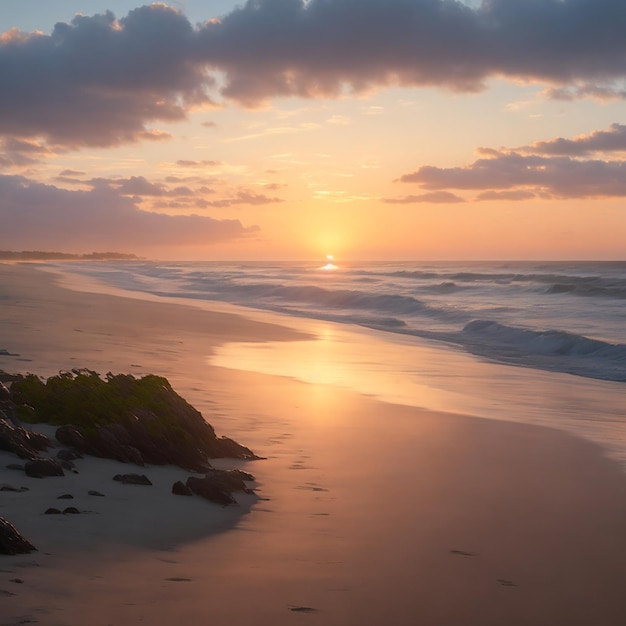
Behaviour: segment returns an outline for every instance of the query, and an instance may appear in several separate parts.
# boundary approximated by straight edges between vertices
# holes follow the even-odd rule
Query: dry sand
[[[52,625],[202,624],[278,626],[313,622],[331,626],[419,625],[424,626],[622,626],[626,615],[626,478],[594,445],[550,429],[444,414],[378,402],[338,388],[208,366],[205,357],[220,341],[303,338],[296,331],[256,320],[182,306],[64,290],[54,285],[49,276],[26,266],[0,266],[0,347],[22,356],[0,358],[0,368],[49,374],[72,367],[166,375],[180,394],[197,406],[220,433],[233,436],[268,459],[243,466],[257,476],[259,501],[227,512],[196,500],[191,521],[172,514],[170,497],[145,506],[153,527],[142,534],[133,516],[116,523],[109,536],[101,519],[117,510],[114,496],[99,499],[100,514],[54,518],[36,515],[30,520],[41,551],[25,557],[0,557],[0,589],[16,595],[0,595],[0,624],[34,623]],[[43,503],[44,493],[0,494],[0,513],[11,519],[9,504],[19,496]],[[75,539],[90,525],[95,537],[89,549]],[[56,498],[60,486],[39,480]],[[54,535],[44,524],[61,526]],[[154,528],[168,528],[161,538]]]

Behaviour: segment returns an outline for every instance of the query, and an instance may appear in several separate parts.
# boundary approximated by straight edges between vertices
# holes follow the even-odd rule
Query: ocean
[[[390,401],[489,418],[520,421],[563,429],[600,444],[610,456],[626,464],[626,262],[392,262],[327,264],[316,262],[181,262],[119,261],[51,265],[65,274],[79,274],[121,289],[188,300],[218,301],[281,314],[281,321],[316,333],[317,342],[277,342],[270,344],[226,344],[206,358],[215,365],[256,371],[346,387]]]

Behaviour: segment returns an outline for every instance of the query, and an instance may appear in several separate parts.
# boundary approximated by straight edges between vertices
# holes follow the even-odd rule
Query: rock
[[[38,478],[57,476],[64,476],[63,466],[59,462],[52,459],[39,459],[28,461],[25,465],[25,472],[27,476]]]
[[[9,469],[15,470],[24,471],[25,468],[24,465],[13,463],[6,465],[6,468]]]
[[[62,444],[71,448],[74,448],[81,452],[86,452],[89,446],[86,439],[78,428],[70,424],[61,426],[55,431],[55,438]]]
[[[43,513],[46,515],[57,514],[61,514],[61,512],[59,509],[52,507],[50,508],[49,508]]]
[[[57,452],[57,458],[62,461],[72,461],[83,458],[83,455],[76,450],[62,449]]]
[[[215,483],[210,477],[201,478],[192,476],[187,479],[186,484],[189,489],[194,493],[212,502],[225,506],[232,505],[237,503],[231,493]]]
[[[135,474],[127,474],[119,475],[119,474],[115,476],[114,475],[113,480],[120,482],[124,484],[147,485],[152,485],[152,483],[147,476],[143,475]]]
[[[13,527],[8,521],[1,517],[0,518],[0,554],[11,555],[27,553],[36,551],[36,548]]]
[[[11,401],[11,395],[9,390],[4,384],[1,380],[0,383],[0,401],[4,402],[5,401]]]
[[[215,439],[211,447],[210,456],[213,458],[236,458],[246,460],[256,460],[261,458],[256,455],[248,448],[227,437],[221,437]]]
[[[244,481],[254,481],[254,476],[244,471],[235,469],[231,470],[225,470],[211,469],[205,476],[206,479],[210,479],[213,483],[229,492],[242,491],[246,493],[253,493],[253,491],[246,485]]]
[[[28,431],[21,427],[13,425],[6,418],[0,418],[0,450],[11,452],[24,459],[34,460],[38,458],[40,452],[52,446],[52,442],[45,435]]]
[[[15,579],[10,579],[10,583],[11,582],[19,584],[23,584],[24,582],[24,580],[19,578],[13,578]]]
[[[133,446],[133,438],[124,425],[115,423],[97,427],[95,436],[90,443],[92,447],[92,454],[106,458],[113,458],[119,461],[127,463],[132,463],[141,466],[145,465],[143,457],[141,453],[137,448]]]
[[[113,459],[141,466],[148,464],[173,464],[193,472],[204,472],[211,469],[210,458],[231,457],[248,460],[259,458],[249,449],[226,437],[217,437],[213,428],[200,413],[173,390],[166,378],[150,375],[138,379],[130,375],[108,373],[104,380],[95,372],[87,370],[73,370],[48,379],[44,382],[34,375],[28,375],[13,382],[10,392],[20,411],[27,405],[33,405],[37,420],[50,423],[66,423],[57,429],[56,438],[63,445],[80,453]]]
[[[80,512],[77,508],[73,507],[67,507],[63,510],[63,514],[80,514]]]
[[[190,496],[194,495],[192,491],[187,485],[180,481],[178,481],[173,484],[172,489],[172,493],[176,495]]]
[[[102,493],[98,491],[94,490],[89,490],[87,495],[100,497],[104,497],[106,496]]]
[[[69,494],[63,494],[59,496],[58,495],[57,499],[73,499],[74,497],[73,495]]]
[[[74,473],[78,473],[76,470],[76,466],[73,462],[64,460],[61,460],[60,463],[63,469],[74,472]]]

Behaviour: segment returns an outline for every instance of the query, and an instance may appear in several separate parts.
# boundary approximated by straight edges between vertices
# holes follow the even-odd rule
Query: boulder
[[[61,426],[56,430],[55,435],[56,439],[63,445],[73,448],[81,452],[86,452],[89,446],[86,439],[78,428],[70,424]]]
[[[77,472],[75,464],[71,461],[61,460],[60,463],[63,468],[63,469],[74,472],[75,473],[79,473]]]
[[[27,462],[24,467],[26,475],[37,478],[41,478],[55,476],[64,476],[63,466],[58,461],[51,459],[35,459]]]
[[[11,452],[24,459],[34,460],[38,458],[40,452],[45,450],[53,444],[48,437],[42,434],[28,431],[22,427],[16,426],[4,418],[0,418],[0,450]]]
[[[246,460],[256,460],[261,458],[256,455],[248,448],[242,445],[230,438],[226,437],[220,437],[214,439],[211,443],[209,451],[209,456],[213,458],[236,458]]]
[[[94,490],[89,490],[87,495],[101,497],[105,497],[104,494],[98,491]]]
[[[73,461],[77,459],[83,458],[83,455],[76,450],[66,449],[62,449],[57,452],[57,458],[63,461]]]
[[[36,551],[36,548],[13,527],[8,521],[1,517],[0,518],[0,554],[11,555],[27,553]]]
[[[192,476],[187,479],[186,484],[189,489],[194,493],[212,502],[225,506],[237,504],[231,492],[225,489],[214,481],[212,477],[208,476],[201,478]]]
[[[115,476],[114,475],[113,480],[120,482],[124,484],[145,485],[151,486],[153,484],[146,475],[132,474],[125,474],[121,475],[119,474]]]
[[[59,514],[61,514],[61,511],[59,509],[52,507],[45,510],[44,515]]]
[[[181,481],[178,481],[173,484],[172,489],[172,493],[175,495],[192,496],[193,494],[192,490],[185,484]]]
[[[137,379],[130,375],[108,373],[104,381],[96,372],[86,370],[73,370],[48,379],[44,382],[34,375],[23,376],[11,384],[10,394],[20,413],[27,406],[32,406],[37,420],[49,423],[64,424],[57,429],[56,438],[63,445],[80,453],[113,459],[141,466],[173,464],[195,473],[203,473],[211,469],[210,458],[231,457],[248,460],[259,458],[249,449],[226,437],[217,437],[213,428],[200,413],[173,390],[166,378],[150,375]]]
[[[217,486],[229,492],[241,491],[247,493],[253,493],[253,491],[248,487],[244,481],[250,481],[254,480],[254,476],[244,471],[235,469],[231,470],[224,470],[212,469],[205,475],[205,479],[210,480]]]
[[[57,499],[72,499],[75,497],[71,494],[63,494],[59,496],[58,495]]]

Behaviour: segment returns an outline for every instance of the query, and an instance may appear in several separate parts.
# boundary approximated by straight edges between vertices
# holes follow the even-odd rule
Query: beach
[[[0,369],[50,375],[73,368],[166,376],[175,390],[196,407],[217,430],[251,448],[265,459],[234,464],[256,475],[256,496],[226,510],[202,501],[180,502],[165,491],[174,468],[146,468],[140,471],[163,479],[162,497],[136,495],[142,487],[110,485],[108,461],[93,460],[93,487],[108,495],[79,504],[94,514],[62,517],[40,515],[65,488],[63,478],[17,479],[1,456],[0,481],[28,486],[31,491],[0,496],[0,514],[16,525],[40,550],[27,556],[0,558],[1,624],[37,623],[52,626],[147,624],[283,625],[313,621],[326,625],[420,624],[428,626],[621,625],[626,614],[625,582],[626,474],[595,444],[551,428],[442,412],[386,402],[333,385],[211,365],[209,356],[225,343],[316,342],[315,324],[282,325],[280,319],[217,305],[187,306],[168,299],[66,289],[53,276],[29,265],[0,265],[0,350]],[[141,516],[127,513],[138,497],[145,498]]]

